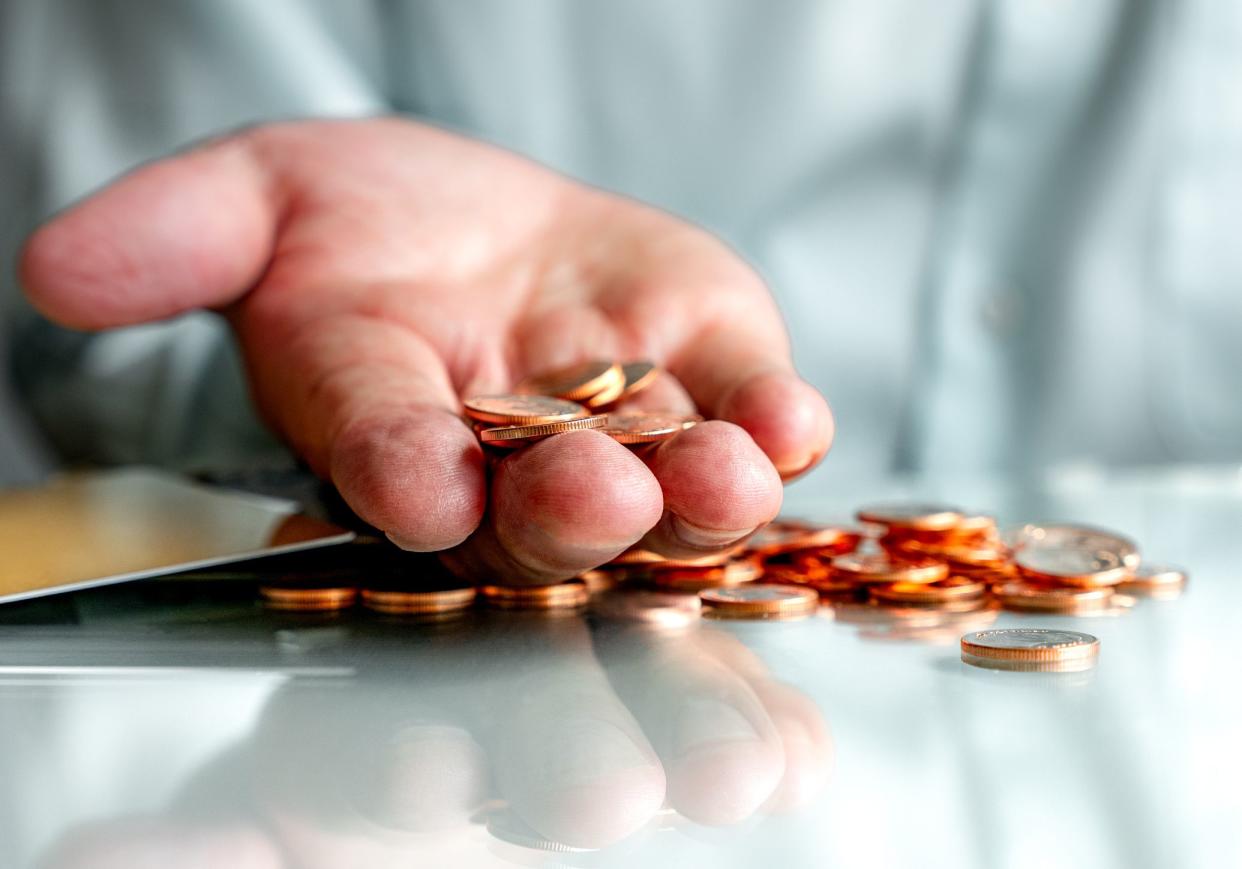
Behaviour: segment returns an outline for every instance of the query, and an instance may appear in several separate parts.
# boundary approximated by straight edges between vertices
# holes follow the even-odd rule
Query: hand
[[[363,634],[338,633],[341,646],[316,651],[357,671],[352,679],[294,678],[271,694],[251,734],[190,777],[171,806],[155,816],[119,817],[68,830],[40,865],[65,869],[150,865],[276,867],[478,865],[481,837],[473,826],[486,806],[543,839],[573,847],[603,849],[627,839],[632,866],[661,845],[641,838],[662,822],[718,827],[805,810],[826,790],[834,761],[834,740],[821,710],[808,696],[774,678],[763,663],[730,633],[696,621],[666,630],[601,617],[594,637],[581,619],[504,614],[429,632],[401,624]],[[690,837],[680,845],[687,855],[706,857]],[[721,838],[703,846],[718,855]]]
[[[659,211],[579,185],[503,151],[415,123],[388,119],[357,122],[308,122],[258,127],[140,169],[47,223],[26,242],[20,277],[34,305],[70,328],[99,329],[167,318],[199,307],[226,314],[241,344],[257,406],[265,419],[320,474],[331,479],[355,512],[409,550],[438,551],[458,573],[513,582],[552,582],[606,561],[636,542],[674,558],[699,555],[728,545],[777,515],[782,481],[815,465],[832,441],[832,419],[822,396],[794,374],[780,317],[757,275],[713,237]],[[590,357],[652,358],[672,374],[636,402],[701,413],[711,419],[641,457],[597,432],[572,432],[545,440],[500,461],[489,476],[482,450],[458,415],[461,396],[505,391],[527,374]]]

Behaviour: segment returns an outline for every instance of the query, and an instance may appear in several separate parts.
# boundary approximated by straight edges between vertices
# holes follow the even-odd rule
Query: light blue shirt
[[[1071,3],[1066,0],[913,0],[806,2],[460,2],[18,2],[0,10],[0,141],[6,168],[0,180],[5,254],[34,221],[136,164],[238,124],[289,117],[408,113],[521,152],[573,176],[653,203],[717,231],[762,271],[787,318],[799,367],[833,404],[840,431],[823,475],[853,476],[898,470],[961,471],[1242,459],[1242,90],[1242,5],[1224,0]],[[72,456],[193,466],[262,463],[280,454],[254,419],[224,325],[207,314],[87,339],[61,332],[22,312],[14,339],[23,394],[55,445]]]

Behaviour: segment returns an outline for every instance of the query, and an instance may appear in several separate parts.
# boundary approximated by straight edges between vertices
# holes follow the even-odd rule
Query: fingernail
[[[717,549],[736,542],[754,532],[754,528],[731,530],[719,530],[703,528],[687,521],[675,514],[670,514],[670,529],[679,542],[691,548],[700,549]]]
[[[674,748],[678,754],[700,747],[713,744],[761,741],[761,736],[751,722],[736,706],[711,697],[691,697],[681,704],[675,723]]]
[[[410,539],[401,536],[392,532],[385,532],[385,535],[389,541],[403,550],[414,552],[419,552],[430,551],[426,547],[421,545]]]
[[[487,797],[487,756],[469,733],[462,728],[431,724],[406,726],[376,753],[373,770],[367,770],[369,790],[363,794],[362,803],[371,816],[389,826],[408,831],[431,831],[462,826]]]
[[[530,785],[542,785],[550,789],[561,789],[593,786],[621,771],[649,768],[653,763],[653,758],[644,747],[637,743],[633,734],[612,722],[598,719],[580,719],[575,721],[566,722],[556,740],[546,747],[556,753],[552,763],[547,758],[540,758],[539,771],[533,773]]]
[[[802,475],[817,465],[825,455],[825,451],[813,451],[807,459],[776,466],[782,481],[787,482]]]

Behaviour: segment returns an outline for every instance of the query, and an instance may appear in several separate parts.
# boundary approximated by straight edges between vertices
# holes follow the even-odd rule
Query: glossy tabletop
[[[0,866],[110,867],[685,866],[1153,867],[1242,865],[1242,570],[1242,472],[1235,467],[1106,475],[1085,471],[1019,484],[980,480],[886,481],[834,488],[822,474],[791,488],[785,513],[820,519],[844,518],[861,502],[909,496],[995,512],[1003,522],[1061,519],[1111,527],[1134,537],[1148,558],[1183,565],[1192,579],[1178,600],[1145,600],[1120,617],[1074,618],[1001,614],[994,625],[1062,626],[1092,633],[1102,641],[1098,666],[1082,673],[1018,673],[977,669],[961,663],[957,642],[965,623],[915,631],[831,613],[793,622],[709,622],[680,600],[605,593],[586,611],[561,616],[475,612],[461,619],[416,624],[357,612],[341,618],[281,616],[261,610],[243,576],[193,583],[158,580],[0,611]]]

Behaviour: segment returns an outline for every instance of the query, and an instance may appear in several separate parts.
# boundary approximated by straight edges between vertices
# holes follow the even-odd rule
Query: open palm
[[[777,514],[782,480],[812,467],[830,445],[833,423],[823,398],[793,373],[783,326],[762,282],[739,258],[705,232],[654,209],[580,185],[506,152],[406,120],[291,123],[256,128],[144,167],[43,226],[22,252],[21,276],[31,300],[51,318],[72,327],[99,329],[158,319],[205,306],[225,313],[237,333],[261,415],[320,474],[330,478],[356,513],[408,549],[445,550],[444,561],[463,574],[512,582],[553,582],[605,561],[636,542],[671,557],[688,557],[725,547]],[[642,407],[698,411],[710,420],[639,456],[596,431],[559,434],[489,465],[459,411],[462,396],[507,390],[524,376],[585,358],[652,359],[671,374],[633,400]]]

